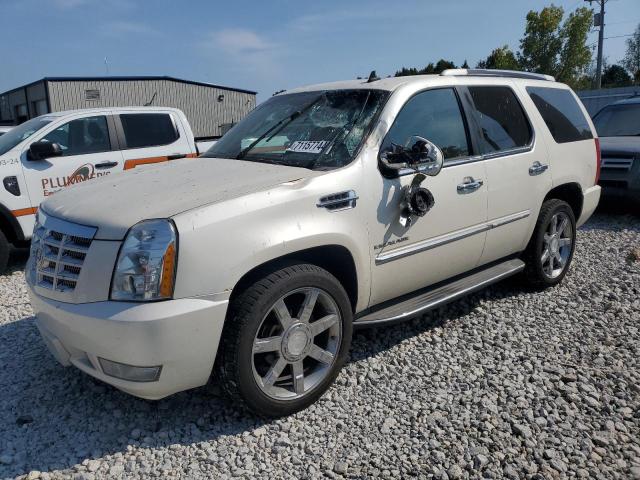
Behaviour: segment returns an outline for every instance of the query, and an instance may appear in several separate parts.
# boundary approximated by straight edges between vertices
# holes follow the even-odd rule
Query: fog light
[[[162,366],[142,367],[134,366],[117,362],[104,359],[99,357],[99,361],[103,371],[106,375],[125,380],[137,382],[153,382],[158,380],[161,372]]]

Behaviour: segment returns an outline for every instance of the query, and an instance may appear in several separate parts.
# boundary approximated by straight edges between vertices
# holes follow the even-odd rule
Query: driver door
[[[433,194],[435,202],[430,211],[406,227],[401,224],[400,206],[405,190],[416,174],[403,175],[398,178],[384,178],[378,171],[374,171],[374,187],[370,189],[378,206],[375,218],[369,222],[372,248],[372,285],[370,305],[374,305],[444,280],[477,267],[483,250],[486,234],[484,228],[487,221],[487,177],[484,162],[474,157],[466,122],[456,90],[452,88],[438,88],[420,92],[409,99],[398,114],[382,144],[382,150],[390,149],[392,144],[405,145],[408,138],[415,135],[423,137],[440,147],[444,155],[444,166],[437,176],[426,178],[421,184]]]
[[[123,170],[123,157],[116,145],[112,117],[98,113],[77,118],[55,126],[39,137],[34,136],[34,141],[45,141],[59,144],[62,150],[62,156],[33,161],[28,158],[28,145],[21,154],[21,159],[28,187],[32,207],[36,207],[49,196],[64,188]]]

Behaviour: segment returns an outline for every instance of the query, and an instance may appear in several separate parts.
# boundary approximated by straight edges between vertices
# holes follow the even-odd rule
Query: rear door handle
[[[465,194],[474,192],[480,188],[483,184],[483,180],[476,180],[471,177],[465,177],[464,182],[461,184],[457,185],[457,192],[460,194]]]
[[[103,162],[95,165],[95,168],[98,169],[106,169],[114,167],[118,165],[118,162],[114,162]]]
[[[542,173],[548,169],[548,165],[546,164],[541,164],[540,162],[536,161],[535,161],[531,167],[529,169],[529,175],[533,176],[538,175]]]
[[[167,156],[168,160],[173,160],[177,159],[186,158],[186,154],[172,154]]]

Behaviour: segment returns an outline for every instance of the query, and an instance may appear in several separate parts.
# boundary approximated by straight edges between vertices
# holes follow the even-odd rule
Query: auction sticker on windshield
[[[322,152],[323,148],[327,145],[328,141],[294,141],[287,149],[287,151],[293,152],[318,154]]]

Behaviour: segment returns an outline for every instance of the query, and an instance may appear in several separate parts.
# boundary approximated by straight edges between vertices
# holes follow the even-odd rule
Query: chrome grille
[[[36,225],[32,240],[32,253],[35,284],[40,287],[61,292],[69,292],[75,290],[85,258],[93,239],[47,229],[40,225]]]
[[[623,171],[627,171],[631,170],[634,160],[633,156],[622,156],[610,157],[606,156],[608,157],[603,157],[601,167],[602,169]]]

